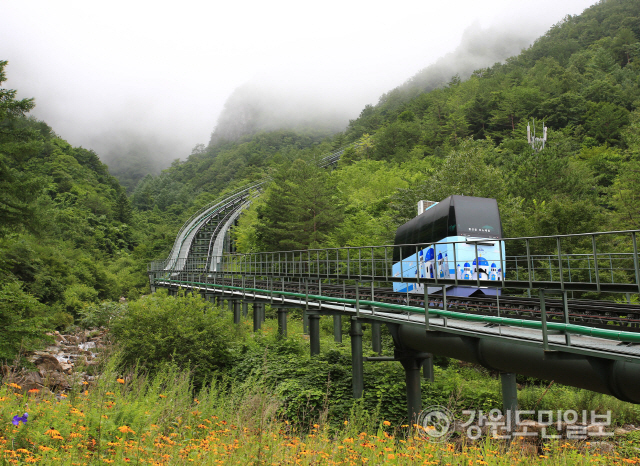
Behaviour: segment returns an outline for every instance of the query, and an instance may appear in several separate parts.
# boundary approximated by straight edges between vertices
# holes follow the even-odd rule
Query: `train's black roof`
[[[396,232],[395,245],[406,244],[433,243],[451,236],[463,236],[499,239],[503,237],[503,233],[498,205],[495,199],[466,196],[453,195],[426,210],[426,211],[398,228]],[[394,262],[399,261],[400,253],[399,248],[394,248]],[[416,251],[403,251],[403,259]]]

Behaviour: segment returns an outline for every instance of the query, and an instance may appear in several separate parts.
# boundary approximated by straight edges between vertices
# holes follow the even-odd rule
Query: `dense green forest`
[[[170,219],[152,212],[142,215],[132,207],[124,189],[94,152],[81,148],[75,148],[53,132],[47,124],[27,116],[34,105],[33,99],[16,100],[16,91],[0,88],[0,236],[0,314],[2,333],[0,359],[12,358],[19,350],[29,350],[42,340],[45,330],[71,326],[87,308],[106,300],[117,300],[122,296],[134,299],[149,290],[145,270],[145,262],[165,250],[175,232]],[[7,61],[0,61],[0,84],[6,80]],[[158,250],[154,250],[154,238],[159,240]]]
[[[273,181],[259,199],[242,216],[234,234],[239,251],[248,251],[391,243],[396,227],[414,216],[417,199],[440,200],[451,194],[495,197],[499,202],[507,236],[537,235],[638,228],[640,160],[640,2],[629,0],[611,0],[593,5],[581,15],[566,18],[519,55],[475,72],[465,81],[454,75],[446,85],[434,88],[425,74],[383,95],[376,106],[368,106],[342,132],[329,137],[317,132],[273,131],[196,148],[184,161],[177,161],[158,176],[149,175],[139,181],[130,197],[93,151],[72,147],[45,123],[28,117],[33,101],[15,99],[15,91],[0,88],[0,306],[4,333],[0,356],[6,358],[35,344],[45,329],[67,327],[101,301],[135,297],[148,292],[145,263],[167,254],[183,220],[225,191],[269,175]],[[526,143],[526,126],[535,119],[538,133],[544,124],[550,129],[546,149],[535,153]],[[318,157],[340,147],[348,147],[338,166],[331,170],[317,168]],[[0,83],[6,80],[7,62],[0,62]]]

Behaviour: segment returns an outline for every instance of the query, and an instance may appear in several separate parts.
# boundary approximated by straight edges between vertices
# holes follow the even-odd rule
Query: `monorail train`
[[[498,292],[496,288],[472,286],[476,280],[500,281],[504,270],[505,256],[503,233],[498,205],[495,199],[453,195],[427,208],[424,212],[398,228],[396,232],[392,271],[394,277],[417,278],[458,278],[459,282],[469,281],[469,286],[447,286],[447,295],[468,296],[481,294],[494,295]],[[394,292],[424,293],[424,285],[410,282],[393,282]],[[429,294],[437,294],[442,292],[442,288],[430,286],[428,290]],[[427,245],[417,246],[407,246],[424,243],[432,243]]]

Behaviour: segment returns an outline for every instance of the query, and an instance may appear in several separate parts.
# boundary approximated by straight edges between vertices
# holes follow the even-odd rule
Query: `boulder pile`
[[[99,363],[99,356],[106,346],[106,329],[98,329],[80,330],[70,334],[62,334],[56,331],[50,334],[56,343],[40,351],[36,351],[23,355],[37,370],[15,369],[6,365],[2,367],[4,382],[18,385],[23,393],[33,390],[64,392],[70,390],[74,385],[93,382],[96,367]]]

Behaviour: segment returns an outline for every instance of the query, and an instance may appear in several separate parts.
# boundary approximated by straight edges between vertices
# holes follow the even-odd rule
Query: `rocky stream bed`
[[[91,383],[95,377],[95,369],[99,362],[99,355],[105,349],[107,329],[96,329],[82,330],[69,334],[63,334],[56,332],[49,334],[56,342],[41,351],[36,351],[25,354],[21,356],[35,366],[35,370],[14,368],[23,364],[16,364],[12,367],[7,365],[2,365],[4,383],[14,383],[20,387],[19,391],[26,392],[36,389],[42,391],[62,392],[70,390],[74,385],[83,385],[84,382]]]

